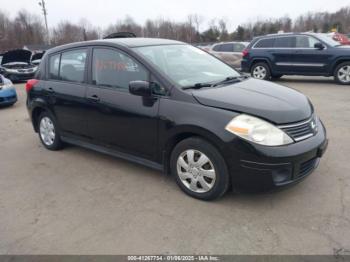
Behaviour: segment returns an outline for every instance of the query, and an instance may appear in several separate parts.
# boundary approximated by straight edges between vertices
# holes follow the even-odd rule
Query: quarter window
[[[60,58],[60,54],[56,54],[58,55],[54,55],[49,58],[49,79],[59,79],[59,68]]]
[[[82,83],[84,80],[84,75],[86,64],[87,51],[86,49],[80,50],[82,49],[78,50],[69,51],[62,53],[61,57],[60,70],[60,79],[66,81]]]
[[[133,59],[127,55],[122,52],[116,50],[101,48],[95,48],[93,52],[92,80],[94,85],[104,86],[109,87],[117,88],[128,89],[130,80],[131,81],[139,80],[144,81],[149,81],[149,75],[146,69]]]
[[[237,43],[238,44],[234,44],[233,47],[233,52],[241,52],[245,49],[245,45]]]

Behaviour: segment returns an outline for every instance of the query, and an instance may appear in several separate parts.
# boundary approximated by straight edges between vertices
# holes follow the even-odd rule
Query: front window
[[[147,81],[149,80],[149,75],[145,68],[133,59],[121,51],[103,48],[95,48],[93,51],[93,57],[92,76],[93,84],[96,85],[107,87],[123,89],[128,89],[130,81],[138,80]]]
[[[237,77],[241,75],[229,66],[205,52],[199,49],[189,45],[164,45],[160,46],[151,46],[135,48],[136,53],[137,52],[175,82],[181,86],[191,86],[197,83],[210,83],[219,81],[229,77]]]

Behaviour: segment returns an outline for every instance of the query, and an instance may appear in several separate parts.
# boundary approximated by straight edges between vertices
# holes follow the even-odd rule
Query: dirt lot
[[[350,87],[339,86],[325,78],[309,78],[293,77],[281,79],[282,84],[298,89],[310,97],[315,106],[317,114],[322,118],[328,130],[330,145],[317,170],[301,184],[282,192],[262,195],[240,195],[230,194],[219,201],[207,203],[190,198],[181,192],[171,178],[164,176],[159,172],[99,153],[72,146],[58,152],[51,152],[43,148],[29,121],[26,110],[24,84],[17,85],[20,100],[14,107],[0,109],[0,254],[186,254],[332,254],[337,251],[344,252],[350,248]]]

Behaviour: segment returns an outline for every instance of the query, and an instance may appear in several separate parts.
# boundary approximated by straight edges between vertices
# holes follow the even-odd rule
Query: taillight
[[[249,54],[249,50],[248,49],[244,49],[242,52],[242,56],[244,57],[248,55]]]
[[[25,87],[26,91],[27,92],[28,92],[40,81],[36,79],[31,79],[29,80],[28,80]]]

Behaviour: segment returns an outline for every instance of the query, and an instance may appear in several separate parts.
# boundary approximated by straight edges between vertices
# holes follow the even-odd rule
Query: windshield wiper
[[[212,84],[213,87],[219,86],[219,85],[231,83],[243,80],[244,79],[248,78],[248,76],[242,75],[238,76],[233,76],[227,77],[223,80],[219,82]]]
[[[205,87],[212,87],[213,84],[207,83],[196,83],[196,84],[189,86],[182,87],[183,90],[192,89],[199,89]]]
[[[190,89],[199,89],[205,87],[215,87],[223,84],[227,84],[236,82],[240,81],[249,77],[249,76],[244,75],[241,75],[237,76],[233,76],[227,77],[223,80],[216,83],[197,83],[193,85],[189,86],[186,86],[182,88],[183,90]]]

